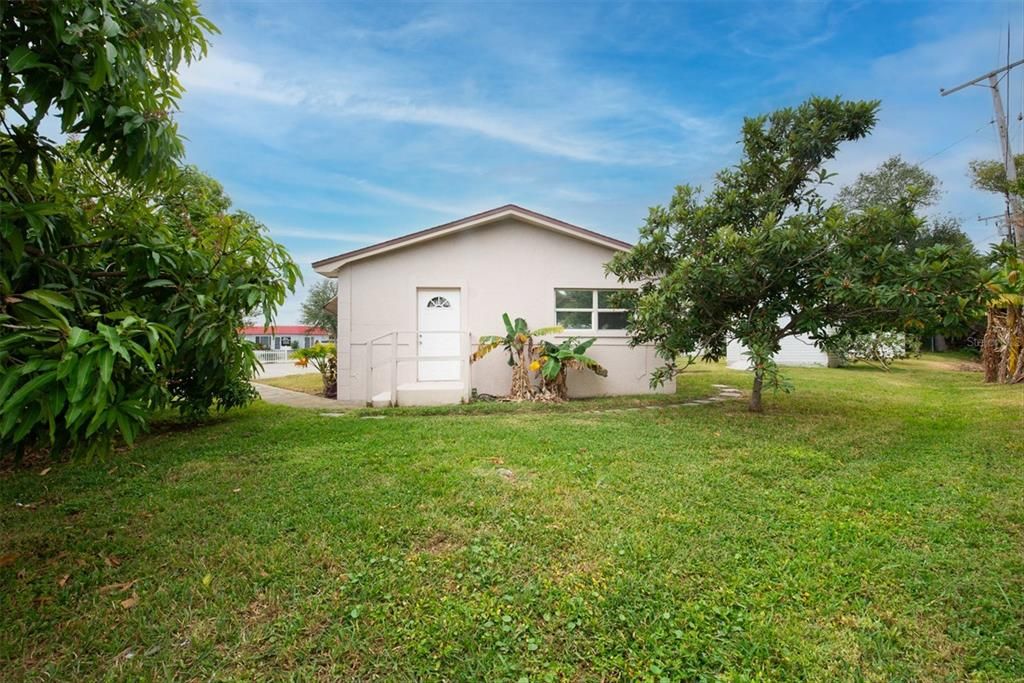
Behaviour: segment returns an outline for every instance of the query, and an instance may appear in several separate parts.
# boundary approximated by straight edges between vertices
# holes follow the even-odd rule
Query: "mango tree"
[[[632,344],[653,344],[665,364],[652,375],[652,384],[670,379],[699,356],[712,361],[724,358],[729,341],[736,338],[748,348],[754,377],[749,410],[762,411],[762,387],[787,388],[773,359],[785,337],[804,334],[822,346],[835,336],[863,334],[886,328],[915,334],[927,330],[956,332],[977,315],[981,281],[971,249],[941,244],[913,250],[902,248],[925,228],[913,210],[916,204],[913,194],[890,205],[853,211],[827,201],[819,191],[831,178],[824,165],[844,143],[864,138],[876,123],[878,103],[813,97],[799,106],[745,120],[742,133],[742,157],[737,165],[719,172],[707,197],[692,186],[679,186],[667,207],[652,207],[634,248],[618,255],[606,267],[623,282],[641,282],[635,294],[628,326]]]
[[[74,2],[0,2],[0,416],[0,455],[43,447],[86,453],[110,452],[118,436],[129,443],[146,424],[150,410],[167,406],[193,417],[243,404],[254,396],[248,381],[256,362],[251,348],[237,332],[247,316],[271,316],[300,276],[297,266],[254,217],[233,209],[217,182],[192,169],[177,166],[184,147],[173,118],[182,90],[176,70],[204,55],[214,26],[201,15],[195,0],[81,0]],[[79,141],[60,149],[39,133],[44,120]]]

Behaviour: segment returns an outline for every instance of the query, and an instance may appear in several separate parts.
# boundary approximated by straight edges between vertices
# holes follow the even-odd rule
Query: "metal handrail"
[[[472,345],[470,332],[466,330],[432,330],[428,331],[410,330],[401,330],[387,333],[363,343],[365,347],[365,380],[367,405],[371,405],[373,398],[373,371],[386,363],[390,366],[390,382],[389,405],[397,405],[397,385],[398,367],[400,363],[412,361],[460,361],[462,366],[460,376],[464,383],[464,400],[468,401],[471,391],[471,381],[469,351]],[[438,356],[398,355],[398,337],[403,334],[421,335],[426,334],[460,334],[460,355]],[[391,345],[391,356],[378,364],[374,362],[373,355],[374,346]],[[388,339],[388,344],[378,343]]]

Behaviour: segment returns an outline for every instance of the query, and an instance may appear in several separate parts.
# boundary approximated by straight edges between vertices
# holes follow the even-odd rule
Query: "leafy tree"
[[[5,182],[12,181],[11,172],[26,168],[30,178],[37,170],[37,161],[49,166],[57,156],[54,145],[39,135],[39,125],[51,111],[58,117],[62,133],[81,135],[82,151],[95,153],[100,160],[109,160],[113,170],[127,177],[154,181],[172,160],[182,156],[183,145],[171,115],[183,90],[176,74],[178,67],[206,54],[206,34],[216,32],[216,27],[201,15],[196,0],[76,0],[72,2],[1,2],[0,9],[0,124],[4,131],[2,168]]]
[[[922,225],[921,229],[908,246],[913,250],[923,249],[938,245],[948,245],[965,249],[974,250],[974,245],[972,241],[962,229],[960,220],[954,216],[940,216],[929,219],[927,223]]]
[[[253,396],[247,381],[255,361],[251,349],[239,339],[237,328],[246,315],[271,315],[299,275],[284,249],[267,238],[261,225],[248,214],[233,212],[219,185],[196,170],[176,168],[183,147],[171,116],[181,93],[175,70],[206,52],[206,34],[216,29],[200,15],[194,0],[78,0],[74,2],[0,2],[0,366],[0,453],[47,445],[88,453],[109,451],[117,434],[130,442],[145,425],[150,409],[170,405],[189,415],[242,404]],[[62,131],[81,139],[63,150],[39,135],[39,125],[48,114],[59,120]]]
[[[969,163],[969,174],[972,181],[972,185],[978,189],[1002,195],[1009,193],[1022,194],[1020,184],[1022,179],[1018,179],[1018,183],[1016,187],[1009,183],[1006,176],[1005,166],[1002,161],[990,160],[974,160]],[[1024,154],[1015,156],[1016,169],[1024,169]]]
[[[855,182],[841,189],[837,196],[837,202],[850,211],[863,211],[872,207],[893,207],[912,198],[915,204],[920,207],[935,205],[941,194],[941,184],[938,178],[919,166],[905,162],[898,154],[886,160],[873,172],[859,174]]]
[[[629,323],[632,344],[653,343],[665,365],[653,374],[652,383],[667,381],[699,356],[712,361],[724,357],[729,339],[738,339],[748,348],[754,373],[750,410],[761,411],[763,386],[786,387],[773,360],[786,336],[806,335],[822,345],[835,335],[865,333],[886,328],[914,331],[929,326],[953,328],[975,311],[980,284],[966,250],[946,245],[912,251],[898,247],[918,235],[922,222],[912,213],[919,200],[914,195],[892,207],[871,206],[856,213],[826,202],[818,190],[830,177],[823,164],[834,156],[842,143],[866,137],[875,123],[878,103],[812,98],[797,107],[747,119],[743,127],[743,155],[737,166],[719,172],[712,191],[705,199],[696,188],[680,185],[668,206],[652,208],[635,247],[610,261],[607,268],[623,282],[639,282]]]
[[[841,189],[835,200],[849,211],[864,211],[873,207],[896,209],[903,203],[910,201],[917,212],[935,204],[941,195],[941,181],[933,174],[919,166],[905,162],[897,154],[883,162],[875,171],[860,174],[855,182]],[[959,219],[953,216],[940,216],[926,219],[916,235],[908,236],[906,247],[914,250],[945,243],[957,247],[973,247],[973,243],[963,231]]]
[[[47,225],[56,229],[40,231],[29,243],[15,243],[0,255],[2,299],[0,303],[0,413],[0,447],[13,448],[46,444],[89,452],[108,449],[116,432],[129,442],[145,424],[149,410],[170,406],[193,418],[215,407],[223,409],[244,404],[254,397],[249,381],[256,363],[253,350],[236,332],[249,314],[271,314],[294,285],[299,272],[284,248],[268,239],[265,227],[248,214],[230,210],[230,201],[216,182],[191,167],[163,175],[155,186],[138,185],[109,172],[106,164],[71,147],[65,150],[46,183],[34,183],[37,198],[52,209]]]
[[[855,182],[843,188],[837,195],[837,202],[850,211],[863,211],[872,207],[898,209],[902,202],[910,201],[919,216],[925,208],[935,205],[941,194],[941,181],[934,175],[917,165],[909,164],[898,155],[889,158],[874,171],[860,174]],[[973,250],[973,241],[963,232],[959,219],[953,216],[921,217],[921,224],[916,234],[908,235],[905,243],[900,243],[899,247],[914,251],[942,244]],[[880,330],[861,339],[847,335],[842,345],[872,349],[880,335],[887,337],[904,334],[898,331]],[[936,334],[937,330],[925,330],[926,335]],[[976,260],[978,267],[983,266],[980,257]],[[937,334],[941,340],[943,335]]]
[[[318,327],[326,329],[331,338],[335,337],[337,329],[337,316],[325,308],[337,295],[335,280],[323,279],[311,286],[301,307],[301,323],[313,327]]]

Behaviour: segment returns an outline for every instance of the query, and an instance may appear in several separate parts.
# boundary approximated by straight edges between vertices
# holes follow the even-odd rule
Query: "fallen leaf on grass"
[[[65,574],[57,580],[57,586],[63,588],[65,586],[70,578],[70,574]]]
[[[123,563],[121,559],[115,556],[111,555],[112,556],[102,556],[106,565],[110,567],[116,567]]]
[[[204,586],[205,587],[209,587],[211,585],[212,581],[212,576],[209,572],[203,577],[202,582]]]
[[[17,553],[9,553],[0,555],[0,567],[7,566],[12,564],[16,561],[19,556]]]
[[[99,589],[100,594],[104,594],[112,592],[123,592],[133,587],[135,583],[139,580],[135,579],[128,582],[112,584],[101,587]]]
[[[234,490],[233,488],[233,493],[237,493],[241,491],[241,488],[235,488]]]
[[[45,476],[52,469],[51,467],[47,467],[42,470],[39,473],[40,476]]]
[[[125,609],[130,609],[135,607],[138,603],[138,596],[133,594],[131,597],[125,599],[120,602],[120,606]]]

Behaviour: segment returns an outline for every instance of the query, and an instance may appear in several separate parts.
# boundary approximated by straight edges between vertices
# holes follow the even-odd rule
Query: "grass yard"
[[[366,410],[335,418],[260,404],[189,431],[166,426],[114,461],[45,465],[0,474],[0,679],[24,679],[567,680],[1023,680],[1024,669],[1024,387],[984,386],[978,374],[956,371],[938,357],[901,363],[894,371],[794,369],[795,394],[768,398],[768,413],[750,416],[742,403],[594,414],[592,401],[531,411],[490,404],[443,411],[385,411],[385,419],[360,419]],[[745,374],[704,367],[681,381],[682,394],[701,394],[715,381],[748,388]]]
[[[304,374],[287,375],[278,377],[264,378],[258,379],[259,383],[299,392],[321,396],[323,395],[323,383],[322,376],[318,373],[302,373]]]

